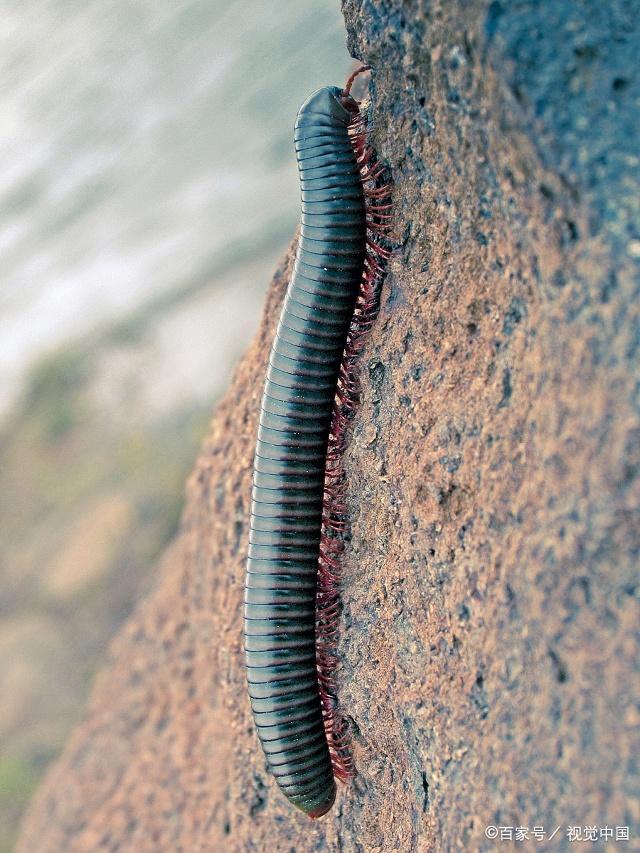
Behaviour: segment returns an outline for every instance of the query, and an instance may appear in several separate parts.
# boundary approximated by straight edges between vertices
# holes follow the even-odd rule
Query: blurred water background
[[[299,205],[291,131],[298,105],[318,86],[342,83],[349,67],[339,0],[25,0],[0,0],[0,91],[3,108],[0,153],[0,852],[12,850],[17,822],[36,783],[78,716],[109,638],[153,580],[154,559],[175,532],[183,502],[183,486],[216,399],[226,388],[234,365],[257,326],[266,285],[295,228]]]

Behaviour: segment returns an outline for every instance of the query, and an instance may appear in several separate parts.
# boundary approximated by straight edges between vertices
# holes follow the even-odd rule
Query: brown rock
[[[484,838],[486,825],[560,827],[556,849],[567,849],[567,825],[632,826],[639,818],[637,771],[638,554],[640,549],[640,426],[638,253],[633,253],[640,227],[638,172],[628,137],[639,121],[633,81],[624,76],[640,46],[637,23],[616,0],[599,16],[569,2],[377,3],[347,1],[344,7],[352,52],[376,67],[372,106],[375,145],[392,166],[395,182],[397,252],[384,290],[382,311],[363,358],[363,403],[355,421],[347,462],[352,534],[345,561],[339,696],[353,723],[357,777],[326,818],[314,824],[291,809],[270,782],[252,727],[245,691],[241,642],[241,607],[253,441],[268,350],[291,263],[291,254],[272,284],[261,331],[236,372],[189,484],[182,534],[164,561],[158,585],[114,643],[85,717],[31,806],[19,851],[361,851],[496,850],[501,843]]]

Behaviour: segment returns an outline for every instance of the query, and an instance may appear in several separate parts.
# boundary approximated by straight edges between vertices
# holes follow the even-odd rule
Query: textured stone
[[[347,456],[352,533],[345,559],[339,682],[342,705],[351,719],[358,776],[326,818],[313,824],[289,807],[268,777],[252,727],[245,691],[241,644],[241,606],[252,454],[262,379],[292,255],[273,280],[260,333],[240,365],[191,478],[181,536],[164,561],[157,586],[115,642],[83,721],[37,796],[23,828],[19,851],[172,850],[366,851],[493,850],[500,844],[483,836],[486,825],[561,827],[556,849],[569,849],[566,825],[621,825],[638,826],[638,555],[640,548],[640,332],[638,106],[639,9],[632,2],[437,2],[348,0],[344,5],[351,52],[376,68],[371,110],[375,145],[394,171],[397,250],[384,291],[382,310],[363,357],[363,397]]]

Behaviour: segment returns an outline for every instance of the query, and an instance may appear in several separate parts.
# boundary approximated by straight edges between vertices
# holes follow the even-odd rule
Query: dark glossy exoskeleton
[[[362,275],[366,244],[365,201],[359,167],[347,128],[358,105],[338,87],[325,87],[310,97],[300,109],[294,131],[302,198],[301,231],[294,268],[271,352],[260,417],[255,460],[245,598],[245,644],[249,692],[256,726],[269,767],[284,794],[296,806],[314,818],[326,813],[334,802],[336,788],[323,720],[316,666],[315,618],[317,573],[322,521],[326,452],[333,404],[343,352]]]

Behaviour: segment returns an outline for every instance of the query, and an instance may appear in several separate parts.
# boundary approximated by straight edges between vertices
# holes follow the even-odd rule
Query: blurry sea
[[[54,759],[82,708],[111,636],[154,582],[158,557],[178,528],[185,487],[216,400],[228,385],[234,365],[256,329],[267,285],[298,220],[298,193],[292,127],[299,104],[317,87],[343,82],[350,67],[339,0],[25,0],[0,2],[0,98],[3,108],[0,141],[0,617],[0,853],[12,851],[19,821],[45,767]]]
[[[277,256],[295,229],[298,201],[291,132],[298,106],[315,87],[342,81],[349,66],[338,0],[228,0],[161,0],[25,0],[18,4],[3,3],[0,37],[0,94],[3,106],[0,160],[0,415],[14,401],[27,371],[37,357],[71,337],[88,332],[110,320],[149,313],[160,326],[158,382],[165,376],[169,396],[179,392],[173,385],[186,384],[181,393],[209,396],[220,377],[207,377],[212,361],[236,359],[255,327],[261,299]],[[175,319],[175,335],[161,323],[165,316],[179,317],[185,310],[191,354],[180,352],[182,327]],[[203,289],[220,294],[202,303]],[[186,307],[197,299],[196,312]]]

